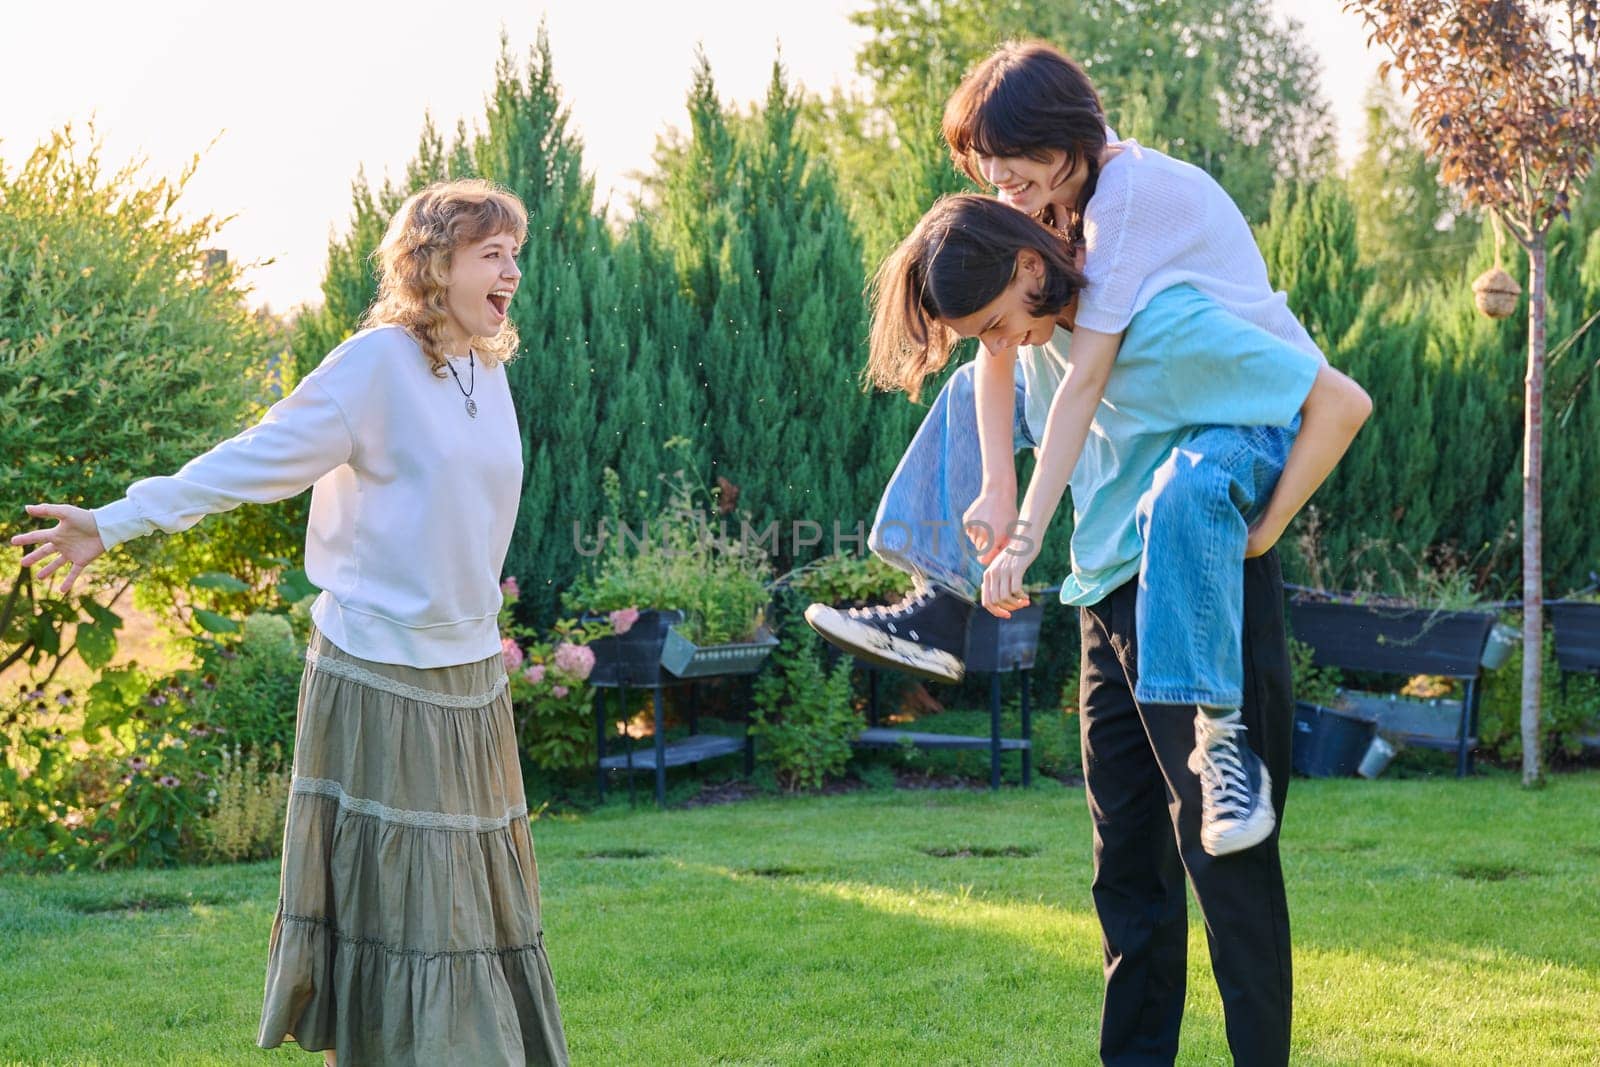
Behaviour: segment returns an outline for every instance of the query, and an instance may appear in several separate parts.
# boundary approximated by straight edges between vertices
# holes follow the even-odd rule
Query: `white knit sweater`
[[[1242,319],[1308,351],[1322,354],[1288,306],[1285,295],[1271,288],[1262,257],[1243,214],[1217,182],[1205,171],[1127,139],[1116,143],[1122,152],[1104,166],[1084,213],[1085,271],[1090,285],[1080,295],[1076,324],[1104,333],[1119,334],[1156,293],[1179,284],[1190,284]]]
[[[519,500],[522,470],[520,438],[504,370],[452,360],[477,407],[477,418],[469,418],[461,390],[449,374],[437,379],[415,340],[398,326],[361,331],[338,347],[260,422],[186,464],[177,474],[134,482],[124,498],[93,512],[106,548],[158,529],[175,534],[206,516],[247,503],[277,502],[313,486],[306,547],[306,574],[322,590],[311,611],[318,628],[335,646],[362,659],[427,668],[473,662],[498,653],[499,580]]]

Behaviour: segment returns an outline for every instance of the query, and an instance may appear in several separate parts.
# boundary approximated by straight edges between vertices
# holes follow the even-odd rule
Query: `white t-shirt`
[[[1080,296],[1076,324],[1107,334],[1120,333],[1155,294],[1178,284],[1190,284],[1240,318],[1307,351],[1323,355],[1287,305],[1286,295],[1271,288],[1263,259],[1245,218],[1223,188],[1205,171],[1127,139],[1115,143],[1122,151],[1104,166],[1084,213],[1085,269],[1089,284]]]
[[[388,326],[360,332],[336,348],[258,423],[186,464],[176,475],[136,481],[123,498],[93,512],[106,548],[157,529],[176,534],[206,516],[247,503],[269,503],[313,489],[305,549],[308,578],[322,590],[311,611],[318,628],[335,646],[362,659],[427,668],[478,661],[498,652],[499,580],[519,501],[522,471],[521,441],[504,369],[451,360],[464,385],[470,385],[478,417],[469,417],[461,389],[451,374],[435,378],[418,344],[402,327]]]

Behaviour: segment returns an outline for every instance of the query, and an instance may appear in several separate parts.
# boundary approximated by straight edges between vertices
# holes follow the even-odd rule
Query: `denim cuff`
[[[1141,681],[1135,685],[1134,699],[1140,704],[1169,704],[1220,709],[1236,709],[1242,707],[1242,693],[1238,690],[1224,691],[1176,687],[1147,686]]]

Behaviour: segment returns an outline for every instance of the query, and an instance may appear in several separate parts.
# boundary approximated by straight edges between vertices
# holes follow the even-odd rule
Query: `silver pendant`
[[[465,401],[466,410],[470,418],[477,418],[477,406],[474,400],[469,397]]]

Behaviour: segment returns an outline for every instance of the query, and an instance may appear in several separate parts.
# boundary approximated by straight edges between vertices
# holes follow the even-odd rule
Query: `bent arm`
[[[982,468],[981,496],[997,496],[1014,502],[1017,490],[1014,453],[1015,387],[1016,349],[996,353],[980,346],[974,373],[974,390]]]
[[[1270,501],[1252,528],[1248,555],[1260,555],[1274,545],[1288,525],[1334,469],[1373,410],[1372,400],[1358,383],[1325,363],[1320,369],[1302,406],[1300,428]]]

